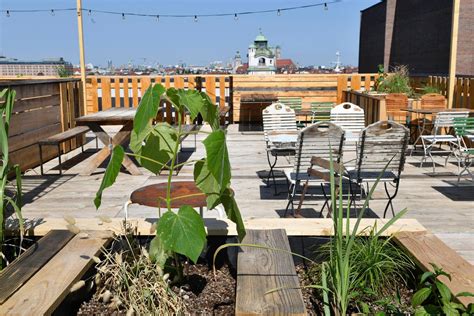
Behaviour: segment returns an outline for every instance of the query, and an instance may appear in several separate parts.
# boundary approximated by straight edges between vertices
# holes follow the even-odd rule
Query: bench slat
[[[68,140],[85,133],[89,131],[89,128],[86,126],[78,126],[64,132],[57,134],[47,138],[47,139],[39,141],[40,145],[49,144],[58,144],[60,143]]]

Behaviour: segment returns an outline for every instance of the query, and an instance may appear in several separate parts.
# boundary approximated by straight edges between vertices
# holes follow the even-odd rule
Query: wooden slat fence
[[[355,91],[343,91],[343,98],[342,102],[350,102],[359,106],[364,110],[365,120],[366,126],[381,120],[386,120],[388,119],[385,100],[383,96],[370,95],[368,94]]]
[[[177,75],[173,76],[96,76],[88,77],[86,86],[87,92],[87,104],[86,102],[87,113],[93,113],[115,107],[137,107],[143,95],[150,84],[160,83],[167,87],[190,89],[194,89],[207,92],[213,102],[222,109],[227,106],[232,107],[232,100],[230,91],[232,84],[232,78],[227,75],[206,75],[202,76],[196,75]]]
[[[76,79],[57,80],[38,80],[4,81],[0,82],[0,90],[9,87],[16,91],[16,99],[13,110],[9,134],[9,148],[11,163],[20,165],[23,171],[30,168],[38,166],[40,162],[39,155],[38,141],[71,128],[75,126],[75,118],[85,113],[82,104],[82,83]],[[80,146],[85,140],[82,136],[64,143],[62,149],[64,153],[68,152]],[[57,148],[53,146],[45,146],[43,151],[44,161],[57,157]]]

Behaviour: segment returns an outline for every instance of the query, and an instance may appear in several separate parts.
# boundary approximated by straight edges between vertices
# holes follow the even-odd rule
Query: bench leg
[[[42,146],[42,145],[38,143],[40,156],[40,171],[41,175],[44,175],[43,164]]]
[[[61,154],[60,144],[58,144],[58,152],[59,168],[59,175],[62,175],[62,169]]]

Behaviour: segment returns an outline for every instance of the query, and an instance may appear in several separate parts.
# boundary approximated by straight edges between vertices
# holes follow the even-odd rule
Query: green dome
[[[267,41],[267,40],[263,34],[261,32],[255,39],[256,43],[258,41]]]

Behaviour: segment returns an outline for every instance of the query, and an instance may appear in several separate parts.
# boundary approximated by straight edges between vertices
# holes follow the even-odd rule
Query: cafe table
[[[83,125],[88,126],[91,130],[104,145],[104,147],[100,151],[96,153],[81,172],[80,175],[90,175],[111,155],[113,147],[117,145],[122,145],[130,139],[130,135],[133,128],[133,122],[136,112],[136,108],[112,108],[107,110],[83,116],[76,119],[76,125]],[[127,156],[125,154],[122,164],[131,175],[140,175],[142,174],[135,163]],[[103,128],[103,126],[114,125],[122,127],[115,135],[109,135]]]

